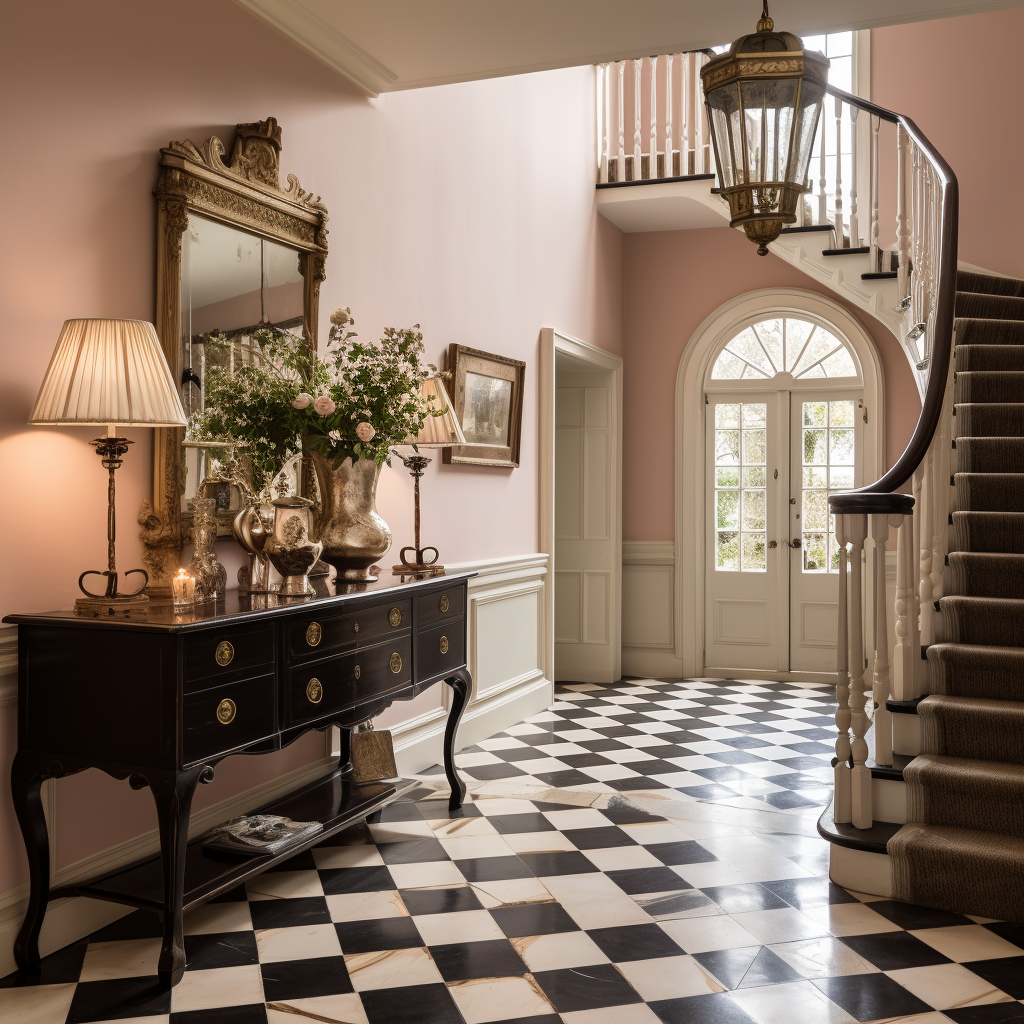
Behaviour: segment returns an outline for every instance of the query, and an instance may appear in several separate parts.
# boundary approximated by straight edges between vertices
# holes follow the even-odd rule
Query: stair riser
[[[997,608],[960,605],[955,597],[941,599],[940,604],[945,627],[944,634],[947,642],[957,644],[968,644],[1024,648],[1024,617],[1017,608]]]
[[[960,437],[956,443],[956,472],[994,473],[1003,472],[1009,467],[1024,467],[1024,438],[978,438]]]
[[[928,649],[931,690],[933,694],[1001,700],[1024,700],[1024,651],[1013,650],[1008,658],[999,659],[998,653],[983,648],[979,651],[948,648],[938,645]]]
[[[957,405],[964,403],[1017,403],[1024,392],[1024,372],[1001,368],[994,371],[957,372],[954,387],[954,401]]]
[[[961,511],[986,511],[999,512],[1016,509],[1024,509],[1024,474],[1001,473],[981,474],[958,473],[954,475],[956,494],[956,510]],[[959,591],[964,594],[972,591]]]
[[[1016,403],[985,403],[983,404],[960,404],[955,407],[954,432],[956,438],[965,437],[1024,437],[1024,404]]]
[[[966,828],[1024,838],[1024,790],[1011,796],[989,790],[975,781],[954,787],[945,786],[941,789],[909,785],[907,813],[911,820],[928,824],[956,828]]]
[[[1007,371],[1020,372],[1024,371],[1024,331],[1021,331],[1021,343],[1017,345],[1002,344],[986,345],[981,344],[957,345],[954,356],[954,366],[957,373]]]
[[[961,551],[1008,553],[1024,553],[1024,515],[1005,517],[992,513],[974,512],[954,512],[952,517],[956,548]]]
[[[959,318],[975,318],[1009,320],[1024,320],[1024,297],[1015,297],[966,292],[959,292],[956,297],[955,315]]]
[[[979,318],[961,318],[956,320],[956,345],[985,346],[1015,346],[1024,345],[1024,322],[1009,320],[998,320]]]
[[[974,553],[952,552],[949,557],[949,588],[947,594],[1024,599],[1024,558],[1009,556],[988,557]]]
[[[961,291],[997,295],[1024,296],[1024,281],[1012,278],[998,277],[987,274],[982,274],[965,271],[957,271],[957,289]]]

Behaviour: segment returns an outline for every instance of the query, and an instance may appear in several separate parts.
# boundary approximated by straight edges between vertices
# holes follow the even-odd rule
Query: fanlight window
[[[746,328],[727,343],[715,362],[711,380],[766,380],[783,371],[791,373],[794,379],[833,378],[856,378],[859,372],[846,343],[821,325],[797,318],[786,317],[765,319]]]

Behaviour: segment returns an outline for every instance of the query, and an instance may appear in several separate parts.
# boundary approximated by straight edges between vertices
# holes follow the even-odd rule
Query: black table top
[[[43,613],[6,615],[2,621],[6,623],[145,631],[170,633],[187,632],[245,623],[252,620],[306,613],[313,609],[332,609],[369,603],[390,593],[396,598],[430,587],[464,581],[477,574],[473,572],[458,572],[417,578],[383,575],[374,582],[312,580],[318,593],[300,597],[281,597],[276,594],[241,594],[236,590],[230,590],[218,601],[178,608],[168,599],[154,599],[128,616],[95,617],[78,614],[72,610],[61,610]]]

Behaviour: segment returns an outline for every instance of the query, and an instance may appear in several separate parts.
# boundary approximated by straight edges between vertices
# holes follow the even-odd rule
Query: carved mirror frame
[[[274,117],[259,122],[237,125],[230,163],[224,161],[225,148],[220,139],[212,136],[201,150],[189,141],[174,142],[160,151],[160,173],[155,194],[157,202],[157,253],[156,328],[175,380],[181,382],[183,370],[181,336],[182,239],[191,212],[298,250],[303,281],[303,325],[306,342],[316,350],[320,283],[325,279],[328,213],[318,197],[304,191],[294,175],[288,175],[285,189],[278,183],[282,131]],[[155,429],[153,499],[144,501],[139,517],[144,545],[143,559],[151,579],[146,592],[156,595],[170,595],[170,580],[179,568],[182,548],[189,538],[190,516],[180,510],[185,487],[184,428]]]

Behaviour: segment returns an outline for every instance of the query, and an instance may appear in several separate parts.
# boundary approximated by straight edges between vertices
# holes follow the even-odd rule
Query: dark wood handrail
[[[938,294],[935,309],[934,333],[929,365],[929,375],[920,416],[908,445],[898,460],[879,480],[853,491],[836,493],[829,497],[830,508],[837,514],[877,514],[910,512],[914,502],[913,497],[896,491],[913,475],[925,456],[937,429],[944,399],[952,348],[956,290],[959,191],[957,179],[950,166],[911,119],[830,86],[827,93],[873,115],[900,126],[924,154],[941,181],[941,208],[939,250]]]

